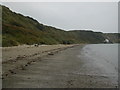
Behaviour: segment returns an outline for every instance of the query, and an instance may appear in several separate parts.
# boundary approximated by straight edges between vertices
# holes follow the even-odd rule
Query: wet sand
[[[99,68],[90,66],[90,67],[85,65],[91,64],[92,66],[92,62],[88,62],[81,57],[80,59],[80,50],[81,52],[84,45],[78,45],[76,46],[62,50],[57,51],[53,53],[50,53],[44,57],[39,58],[39,54],[38,54],[36,59],[35,57],[30,65],[24,67],[24,69],[21,69],[14,72],[11,71],[9,72],[13,74],[9,76],[8,76],[3,79],[3,88],[107,88],[114,88],[115,86],[110,80],[107,76],[101,76],[100,72],[101,72]],[[91,71],[96,72],[92,74],[88,73],[91,72]],[[3,66],[3,68],[6,68],[6,66]],[[97,72],[98,73],[97,76],[95,73]],[[28,59],[32,58],[30,57],[31,58],[26,58]]]

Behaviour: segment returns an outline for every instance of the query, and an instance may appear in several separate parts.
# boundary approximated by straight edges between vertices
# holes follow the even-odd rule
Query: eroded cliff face
[[[105,33],[104,35],[108,40],[109,38],[110,42],[115,43],[120,43],[120,33]]]

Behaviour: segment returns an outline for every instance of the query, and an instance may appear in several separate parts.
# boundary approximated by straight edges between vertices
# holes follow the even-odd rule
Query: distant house
[[[106,40],[105,38],[104,43],[109,43],[110,42],[107,38]]]

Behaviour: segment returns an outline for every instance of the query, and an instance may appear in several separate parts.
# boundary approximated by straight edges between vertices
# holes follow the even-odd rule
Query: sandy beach
[[[2,72],[3,78],[7,77],[12,74],[14,74],[18,71],[15,70],[21,69],[25,69],[25,67],[29,65],[33,62],[37,61],[37,60],[39,61],[42,56],[42,58],[48,55],[54,55],[54,53],[58,53],[57,52],[65,49],[68,48],[75,46],[77,45],[41,45],[37,46],[31,45],[22,45],[22,46],[6,47],[2,48]]]
[[[76,56],[80,54],[80,52],[84,46],[85,45],[72,45],[68,46],[64,45],[60,45],[58,46],[42,46],[42,48],[40,47],[32,47],[36,49],[37,51],[37,55],[34,56],[35,51],[32,48],[30,49],[32,53],[33,55],[32,57],[28,57],[29,53],[25,53],[28,52],[26,50],[30,48],[26,47],[22,50],[25,50],[26,52],[23,52],[22,55],[26,55],[27,57],[26,57],[20,57],[14,60],[18,60],[19,61],[13,62],[14,59],[13,58],[11,62],[11,59],[4,62],[3,63],[3,70],[4,74],[3,81],[3,88],[114,88],[116,87],[110,80],[107,76],[104,76],[100,75],[100,71],[101,72],[98,68],[86,66],[86,65],[91,64],[92,66],[92,62],[85,61],[84,58]],[[39,50],[46,50],[41,52],[45,52],[45,54],[38,53],[39,51]],[[4,50],[5,50],[4,53],[9,51],[11,48],[7,51],[6,47]],[[90,72],[95,72],[93,73],[95,74],[90,74]],[[13,52],[17,51],[16,50],[13,49]],[[45,48],[49,48],[50,49],[43,49]],[[20,66],[18,65],[24,65],[22,66],[18,67]],[[17,68],[13,68],[16,66],[17,66]],[[97,76],[95,73],[98,73]]]

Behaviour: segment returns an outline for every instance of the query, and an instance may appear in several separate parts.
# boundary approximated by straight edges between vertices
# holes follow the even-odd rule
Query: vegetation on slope
[[[29,45],[37,43],[38,44],[67,44],[84,43],[101,43],[103,42],[105,38],[103,33],[99,32],[87,31],[82,30],[66,31],[59,29],[58,29],[54,27],[44,25],[40,23],[36,20],[30,17],[26,16],[24,16],[20,14],[13,12],[8,8],[4,6],[2,6],[2,39],[3,43],[2,41],[3,46],[13,46],[23,44],[29,44]]]

